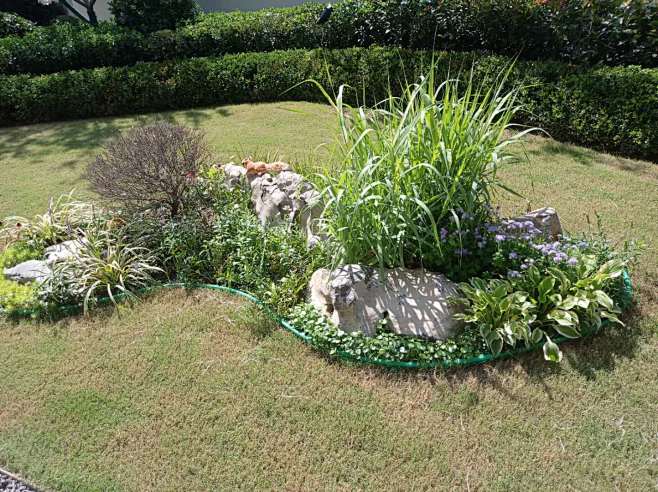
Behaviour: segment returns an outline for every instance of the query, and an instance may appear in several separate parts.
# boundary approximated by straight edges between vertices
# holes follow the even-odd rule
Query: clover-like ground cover
[[[609,329],[607,336],[565,345],[562,365],[547,366],[538,353],[473,369],[440,373],[395,373],[331,362],[256,316],[243,302],[216,294],[172,292],[156,295],[138,306],[50,324],[0,324],[0,464],[46,487],[60,490],[210,488],[377,488],[396,483],[409,488],[590,488],[615,486],[631,489],[654,488],[658,479],[658,428],[655,420],[658,364],[657,307],[658,168],[653,164],[613,157],[535,137],[525,145],[530,162],[510,167],[502,172],[504,183],[526,195],[533,206],[556,206],[568,231],[584,230],[597,212],[610,238],[638,237],[649,246],[633,275],[640,301],[624,328]],[[3,178],[0,182],[0,216],[43,211],[49,197],[84,184],[78,176],[100,147],[120,129],[155,119],[156,115],[1,129],[0,142]],[[239,106],[166,114],[167,118],[204,128],[215,153],[223,157],[278,151],[294,163],[309,156],[317,144],[332,141],[333,115],[323,106],[292,102],[257,106]],[[517,198],[501,197],[505,211],[525,210],[526,202]]]

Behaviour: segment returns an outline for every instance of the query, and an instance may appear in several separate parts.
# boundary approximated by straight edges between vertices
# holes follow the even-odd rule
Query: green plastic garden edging
[[[423,362],[403,361],[363,357],[357,357],[343,351],[336,351],[334,355],[340,359],[367,364],[392,368],[425,369],[460,367],[465,367],[513,357],[513,356],[540,349],[542,345],[541,343],[496,354],[481,354],[477,356],[463,359],[443,360],[432,362]],[[282,318],[259,299],[250,293],[229,287],[213,284],[168,283],[142,289],[138,293],[144,294],[163,289],[181,288],[186,289],[204,289],[225,292],[242,297],[255,304],[276,323],[308,344],[313,345],[313,338],[294,327],[286,320]],[[632,301],[633,295],[632,283],[628,271],[623,271],[624,288],[621,303],[622,309],[626,309]],[[63,315],[71,315],[78,312],[82,309],[82,304],[76,305],[64,305],[57,308]],[[12,313],[13,316],[28,318],[37,314],[37,310],[20,310]],[[552,340],[557,344],[570,340],[566,337],[558,336]],[[109,297],[97,299],[98,304],[107,304],[112,301]],[[125,293],[114,296],[116,300],[126,299]],[[602,328],[610,322],[606,318],[602,324]],[[587,335],[590,336],[598,332],[598,330]]]

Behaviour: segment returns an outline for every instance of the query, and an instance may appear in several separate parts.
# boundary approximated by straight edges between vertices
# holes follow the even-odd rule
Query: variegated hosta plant
[[[116,304],[115,296],[120,293],[134,299],[134,291],[155,282],[153,276],[163,271],[157,266],[157,259],[148,249],[132,245],[127,238],[110,230],[88,230],[80,249],[74,256],[54,265],[52,277],[41,287],[47,299],[49,295],[59,302],[83,301],[84,311],[87,312],[90,302],[104,295]]]
[[[506,345],[512,347],[521,342],[528,346],[544,341],[544,355],[547,360],[559,362],[563,355],[550,336],[558,335],[572,339],[581,337],[584,333],[599,330],[603,319],[623,325],[618,316],[620,309],[606,292],[615,280],[621,276],[626,266],[624,261],[617,259],[598,265],[595,256],[583,256],[577,267],[568,269],[548,268],[542,271],[536,267],[531,267],[521,278],[514,280],[495,280],[485,281],[477,278],[460,285],[463,298],[464,312],[460,316],[466,323],[476,325],[493,353],[499,354]]]

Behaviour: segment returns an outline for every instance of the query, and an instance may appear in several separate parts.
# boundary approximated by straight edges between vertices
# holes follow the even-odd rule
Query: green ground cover
[[[538,353],[477,368],[435,373],[398,373],[332,362],[267,323],[242,302],[219,294],[172,292],[157,295],[134,307],[51,323],[0,323],[0,466],[22,474],[45,488],[61,490],[172,490],[184,485],[194,489],[369,489],[390,487],[512,490],[545,487],[645,490],[658,486],[658,424],[655,419],[658,363],[658,266],[655,259],[658,248],[658,169],[652,164],[610,156],[540,138],[530,138],[525,147],[529,161],[503,170],[504,182],[528,198],[500,197],[505,212],[550,204],[557,208],[568,231],[584,230],[599,217],[612,239],[640,238],[649,246],[634,273],[640,304],[629,316],[627,328],[611,329],[607,336],[565,345],[565,361],[549,367]],[[128,127],[160,117],[203,128],[219,160],[276,152],[293,163],[323,161],[312,154],[319,144],[332,141],[334,115],[324,106],[298,102],[177,112],[136,118],[115,118],[0,129],[1,169],[0,214],[31,214],[44,209],[50,196],[85,186],[80,174],[104,142]]]

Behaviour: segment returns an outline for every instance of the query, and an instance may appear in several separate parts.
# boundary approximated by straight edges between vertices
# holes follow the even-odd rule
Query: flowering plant
[[[568,338],[580,338],[583,334],[600,329],[603,318],[622,325],[617,316],[621,311],[607,292],[616,279],[620,278],[627,263],[620,259],[613,259],[599,266],[594,255],[583,255],[576,265],[566,271],[557,267],[549,267],[542,270],[534,265],[529,266],[526,273],[509,279],[495,279],[488,281],[476,278],[460,285],[463,296],[464,313],[459,316],[467,323],[478,327],[482,336],[493,353],[498,355],[505,345],[514,346],[520,342],[528,346],[544,341],[544,355],[547,360],[559,362],[563,356],[551,337],[558,335]]]

